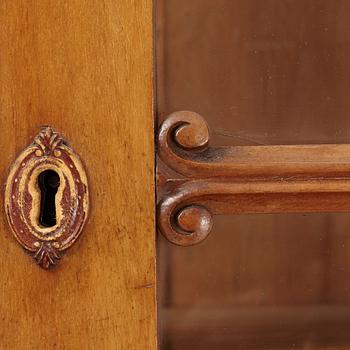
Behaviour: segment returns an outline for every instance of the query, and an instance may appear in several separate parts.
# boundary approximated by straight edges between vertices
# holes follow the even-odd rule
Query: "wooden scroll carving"
[[[214,215],[244,213],[313,212],[341,212],[350,211],[350,145],[333,144],[329,145],[240,146],[224,147],[213,147],[209,145],[210,135],[208,126],[204,119],[196,113],[184,111],[171,114],[160,126],[158,137],[157,189],[158,199],[158,227],[165,237],[173,243],[184,246],[196,244],[206,238],[212,227]]]
[[[45,127],[35,138],[33,143],[21,153],[11,168],[6,184],[5,197],[5,209],[9,224],[16,239],[23,248],[32,254],[36,261],[41,267],[46,268],[53,266],[62,255],[78,238],[87,219],[89,204],[88,186],[85,171],[79,158],[67,144],[61,136],[50,127]]]

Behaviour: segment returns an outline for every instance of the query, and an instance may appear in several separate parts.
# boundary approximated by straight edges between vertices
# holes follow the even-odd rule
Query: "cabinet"
[[[0,3],[0,123],[1,127],[0,148],[0,177],[5,184],[10,165],[44,125],[50,125],[60,132],[79,155],[85,167],[89,183],[91,207],[88,220],[79,239],[54,268],[47,271],[37,266],[32,258],[23,251],[12,235],[5,216],[3,191],[1,192],[0,229],[0,312],[1,316],[0,349],[156,349],[154,179],[153,106],[152,2],[147,0],[137,1],[5,1]]]
[[[0,197],[0,349],[148,349],[153,350],[220,349],[267,350],[314,349],[342,350],[350,348],[349,269],[349,157],[350,131],[348,116],[350,33],[348,17],[350,3],[345,0],[300,1],[292,0],[162,0],[22,1],[3,0],[0,4],[0,175],[3,185]],[[38,208],[45,204],[40,179],[27,192],[21,187],[6,191],[11,165],[41,130],[48,130],[50,149],[34,150],[32,155],[44,162],[47,155],[59,163],[63,152],[55,152],[55,132],[59,133],[79,157],[86,172],[90,207],[80,238],[52,265],[47,258],[38,260],[46,269],[38,266],[31,256],[38,252],[46,236],[32,242],[38,251],[25,251],[16,240],[6,219],[7,204],[20,192],[22,205],[46,234],[61,220],[57,201],[65,197],[57,190],[56,217],[42,220],[40,209],[32,213],[28,198],[35,194]],[[204,187],[214,182],[223,186],[219,196],[198,196],[186,212],[180,205],[174,216],[165,217],[163,223],[190,228],[195,224],[209,236],[199,244],[188,247],[174,246],[163,237],[161,204],[164,199],[174,200],[174,187],[180,199],[189,180],[198,183],[198,178]],[[204,122],[190,133],[171,133],[166,139],[182,157],[206,167],[193,178],[190,163],[183,173],[161,155],[160,134],[168,115],[179,110],[195,111],[204,117],[210,130],[210,147],[207,151]],[[222,159],[234,166],[238,160],[242,177],[212,165]],[[194,158],[189,157],[193,136],[201,144]],[[192,233],[183,229],[181,237],[185,246]],[[22,184],[23,179],[10,176],[12,183]],[[274,190],[269,192],[265,185],[270,181]],[[70,196],[78,203],[80,193]],[[71,186],[78,178],[73,172]],[[250,194],[253,187],[260,196]]]
[[[272,1],[209,0],[177,1],[158,1],[158,107],[160,124],[172,112],[180,110],[195,111],[204,117],[211,130],[210,147],[228,147],[239,157],[242,149],[238,147],[268,147],[276,145],[349,144],[349,63],[349,1]],[[279,206],[262,196],[259,210],[267,210],[265,214],[251,213],[252,196],[224,202],[219,211],[237,210],[236,215],[214,216],[211,232],[202,243],[186,248],[172,245],[160,237],[158,241],[159,259],[159,325],[162,349],[285,349],[349,349],[349,300],[347,277],[349,266],[349,214],[344,206],[329,214],[331,206],[327,205],[313,213],[301,209],[303,201],[294,194],[295,208],[302,213],[271,213],[277,211],[287,211],[285,206]],[[249,165],[266,166],[275,155],[271,154],[271,158],[262,162],[260,157]],[[276,175],[284,189],[288,185],[281,173]],[[218,197],[214,197],[208,208],[214,208]],[[178,174],[167,174],[171,180],[179,178]],[[335,159],[335,152],[325,151],[331,158]],[[335,204],[342,204],[339,197]],[[319,206],[327,201],[319,200]],[[197,175],[190,178],[197,181]]]

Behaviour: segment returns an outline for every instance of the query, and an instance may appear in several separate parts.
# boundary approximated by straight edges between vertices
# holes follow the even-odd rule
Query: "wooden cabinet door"
[[[3,190],[1,194],[0,229],[0,312],[1,318],[0,349],[156,349],[155,260],[153,116],[152,111],[152,0],[100,0],[96,1],[64,0],[15,1],[3,0],[0,4],[0,123],[1,127],[0,148],[0,175],[5,184],[10,166],[17,156],[33,139],[43,125],[50,125],[63,134],[81,158],[86,170],[89,184],[91,209],[81,237],[52,270],[41,269],[15,240],[5,217]]]

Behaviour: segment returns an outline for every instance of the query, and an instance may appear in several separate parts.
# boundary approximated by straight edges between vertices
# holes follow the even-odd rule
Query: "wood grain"
[[[43,271],[19,249],[6,222],[4,209],[1,204],[0,227],[0,282],[1,316],[0,349],[155,349],[156,345],[154,245],[154,176],[152,94],[152,0],[119,1],[105,0],[84,2],[79,0],[63,1],[15,1],[5,0],[0,3],[0,118],[1,122],[0,157],[1,178],[5,181],[8,168],[17,155],[32,139],[41,125],[52,125],[71,141],[85,166],[90,186],[91,198],[90,219],[84,230],[84,239],[78,241],[54,271]]]
[[[350,71],[350,24],[348,17],[350,2],[346,0],[295,1],[283,0],[159,0],[158,37],[158,108],[160,121],[175,110],[195,110],[205,117],[212,130],[211,139],[212,146],[336,143],[350,143],[349,113]],[[240,306],[252,307],[305,304],[344,305],[349,303],[350,243],[349,228],[349,213],[328,213],[304,214],[265,214],[215,216],[211,233],[205,242],[187,249],[175,246],[160,237],[159,264],[164,276],[159,276],[163,299],[160,303],[160,319],[167,329],[175,330],[185,323],[193,307],[200,308],[203,313],[219,306],[225,308],[232,306],[232,318],[239,314]],[[203,348],[218,348],[204,341],[210,336],[220,342],[211,329],[207,328],[201,338],[194,335],[197,324],[205,323],[200,313],[187,330],[192,343],[181,332],[164,335],[164,348],[193,349],[203,339]],[[330,320],[316,333],[305,334],[305,348],[314,349],[313,340],[332,330],[334,320]],[[221,348],[246,349],[244,341],[250,341],[248,333],[241,346],[234,347],[228,338],[222,338]],[[161,312],[163,307],[175,308],[174,317]],[[349,348],[349,339],[344,347],[331,347],[338,350]],[[235,326],[226,329],[234,334]],[[254,349],[264,344],[260,340]]]
[[[348,325],[350,321],[350,311],[348,307],[332,306],[322,306],[316,305],[304,306],[284,306],[277,310],[273,307],[251,308],[247,307],[235,308],[193,308],[187,311],[186,317],[182,317],[181,309],[164,309],[163,316],[170,320],[165,330],[169,342],[173,344],[174,348],[191,349],[202,349],[209,350],[219,348],[226,348],[254,350],[269,350],[274,349],[279,350],[300,349],[348,350]],[[310,334],[318,336],[308,340]],[[175,322],[181,317],[183,322]]]
[[[176,110],[193,110],[205,116],[213,130],[213,143],[222,145],[350,143],[350,130],[348,126],[350,76],[350,43],[348,14],[350,10],[350,2],[346,0],[295,1],[283,0],[267,0],[263,2],[252,0],[159,0],[161,8],[158,21],[160,42],[157,59],[161,64],[157,77],[160,85],[158,106],[161,118]]]

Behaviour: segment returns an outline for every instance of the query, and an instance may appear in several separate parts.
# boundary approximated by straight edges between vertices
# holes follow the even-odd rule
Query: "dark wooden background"
[[[350,143],[350,1],[342,0],[157,0],[157,106],[159,121],[167,114],[176,110],[193,110],[205,116],[211,127],[213,145],[260,144],[335,143]],[[215,219],[214,229],[207,241],[196,247],[180,248],[171,245],[163,239],[159,238],[159,290],[161,349],[325,349],[350,349],[350,343],[350,214],[320,214],[309,215],[245,215]]]

